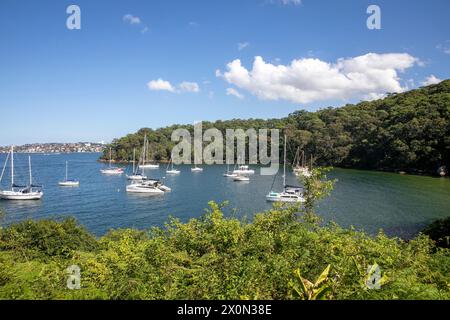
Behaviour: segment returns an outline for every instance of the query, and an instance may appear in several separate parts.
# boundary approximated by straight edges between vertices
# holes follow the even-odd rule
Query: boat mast
[[[11,185],[12,189],[14,185],[14,148],[15,147],[11,146]]]
[[[68,181],[68,161],[66,161],[66,179],[64,180]]]
[[[28,161],[29,159],[28,163],[29,161],[29,174],[30,188],[32,185],[32,179],[31,164],[31,156],[27,157],[29,158]]]
[[[133,152],[133,174],[136,174],[135,169],[135,153],[136,149],[134,147]]]
[[[112,155],[112,149],[110,146],[110,151],[109,162],[109,166],[111,169]]]
[[[144,144],[143,149],[144,147],[143,154],[143,164],[144,166],[146,162],[147,148],[147,142],[146,133],[144,136]]]
[[[284,140],[284,167],[283,171],[284,169],[283,180],[283,188],[287,187],[286,186],[286,150],[287,142],[286,140],[287,138],[285,134],[284,138],[285,142]]]

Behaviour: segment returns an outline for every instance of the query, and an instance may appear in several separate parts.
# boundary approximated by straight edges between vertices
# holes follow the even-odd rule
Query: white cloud
[[[249,42],[244,42],[242,43],[238,43],[238,50],[241,51],[247,47],[249,46]]]
[[[368,53],[368,54],[351,58],[342,58],[333,63],[326,62],[315,58],[305,58],[294,60],[288,65],[276,65],[265,62],[261,56],[255,57],[252,69],[248,70],[242,65],[240,60],[235,60],[227,64],[227,71],[222,73],[220,69],[216,71],[216,76],[224,78],[227,82],[247,91],[263,100],[285,100],[296,103],[309,103],[317,101],[358,99],[365,98],[377,97],[388,92],[401,92],[407,89],[401,86],[398,73],[414,66],[420,61],[416,58],[406,53],[396,53],[382,54]]]
[[[244,99],[244,96],[235,89],[233,88],[227,88],[226,90],[226,94],[229,95],[234,96],[240,99]]]
[[[199,26],[199,23],[195,21],[190,21],[188,24],[188,26],[192,27],[196,27]]]
[[[187,81],[183,82],[179,85],[180,90],[184,92],[194,92],[196,93],[200,91],[199,85],[195,82],[185,82]]]
[[[150,29],[146,26],[144,26],[141,31],[142,34],[144,34],[148,32],[149,30]]]
[[[160,78],[159,79],[148,82],[147,85],[150,90],[159,91],[166,91],[173,92],[177,91],[175,89],[169,81],[166,81]]]
[[[433,75],[431,75],[427,77],[421,84],[424,86],[426,86],[439,83],[443,80],[441,79],[440,79]]]
[[[168,91],[174,93],[190,92],[194,92],[195,93],[200,92],[200,88],[197,82],[188,82],[186,81],[182,82],[178,85],[178,89],[174,86],[168,81],[167,81],[160,78],[156,80],[151,80],[151,81],[147,83],[147,87],[151,90],[156,91]]]
[[[138,17],[131,14],[127,14],[123,16],[123,21],[130,24],[141,24],[141,19]]]

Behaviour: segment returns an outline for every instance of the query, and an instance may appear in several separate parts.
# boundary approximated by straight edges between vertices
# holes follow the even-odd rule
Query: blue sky
[[[446,0],[416,1],[365,1],[259,0],[161,1],[47,0],[43,1],[1,0],[0,5],[0,145],[19,144],[37,142],[108,141],[144,127],[156,128],[176,123],[190,123],[200,120],[282,117],[298,109],[314,110],[328,106],[337,106],[380,95],[397,87],[404,90],[421,86],[427,79],[432,82],[449,78],[450,64],[450,2]],[[67,30],[66,25],[66,9],[71,3],[81,7],[81,30]],[[369,30],[366,26],[367,8],[371,3],[381,7],[382,30]],[[241,61],[230,67],[226,65],[237,59]]]

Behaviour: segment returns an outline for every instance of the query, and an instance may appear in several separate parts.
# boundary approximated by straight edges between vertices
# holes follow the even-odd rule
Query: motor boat
[[[196,166],[193,168],[191,168],[191,172],[203,172],[203,168],[201,168]]]

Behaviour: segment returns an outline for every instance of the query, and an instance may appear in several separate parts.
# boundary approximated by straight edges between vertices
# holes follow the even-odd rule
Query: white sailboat
[[[41,186],[33,185],[32,176],[31,163],[31,159],[30,155],[28,159],[29,167],[29,186],[24,186],[16,185],[14,179],[14,149],[12,145],[11,148],[10,154],[11,160],[11,190],[0,190],[0,199],[9,200],[38,200],[42,198],[43,194],[42,188]],[[7,157],[2,173],[0,177],[0,183],[3,177],[8,159]]]
[[[301,187],[286,186],[286,151],[287,143],[286,141],[287,139],[285,135],[284,157],[283,188],[283,192],[276,192],[272,191],[266,196],[266,200],[272,202],[286,202],[303,203],[305,200],[302,193],[303,193]]]
[[[248,175],[242,174],[237,174],[234,178],[233,176],[233,181],[240,182],[246,182],[250,181],[250,179]]]
[[[300,149],[297,149],[296,155],[294,161],[294,166],[293,171],[296,176],[300,176],[309,177],[311,176],[311,172],[310,168],[306,165],[305,164],[305,154],[303,150],[300,155]],[[312,166],[312,155],[311,157],[311,168]],[[301,160],[301,165],[300,163]]]
[[[255,173],[255,171],[251,169],[250,170],[248,165],[241,165],[237,168],[239,169],[234,170],[233,173],[238,175],[240,174],[247,175],[251,175]]]
[[[70,179],[68,179],[68,161],[66,161],[66,171],[65,180],[58,183],[59,185],[60,186],[75,187],[79,186],[79,181]]]
[[[121,168],[116,167],[112,167],[112,148],[110,147],[109,165],[109,167],[105,169],[100,169],[101,173],[109,175],[119,175],[123,174],[124,170]]]
[[[166,174],[175,175],[176,175],[180,174],[180,170],[174,169],[173,161],[172,158],[171,158],[166,170]],[[170,166],[170,171],[169,169]]]
[[[232,178],[237,177],[237,174],[236,174],[231,171],[230,170],[230,166],[231,165],[227,164],[227,169],[226,173],[223,174],[224,177],[230,177]]]
[[[126,175],[127,179],[129,180],[138,181],[147,179],[147,177],[141,173],[137,172],[135,162],[136,162],[135,158],[135,149],[133,149],[133,165],[132,174],[130,175]]]
[[[146,135],[144,136],[143,155],[143,159],[142,164],[139,165],[139,168],[142,169],[157,169],[159,168],[159,164],[151,163],[147,163],[148,159],[147,160],[148,155],[149,145]]]
[[[197,165],[196,163],[192,169],[191,167],[191,172],[203,172],[203,168],[197,166]]]

